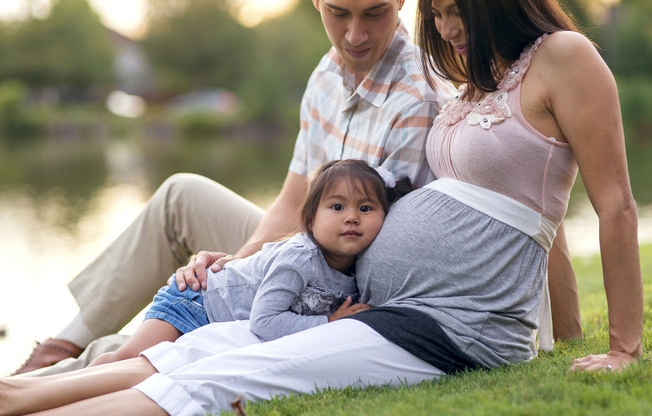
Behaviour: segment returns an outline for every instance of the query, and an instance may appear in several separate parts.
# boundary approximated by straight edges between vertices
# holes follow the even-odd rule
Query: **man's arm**
[[[279,195],[275,200],[248,241],[233,255],[228,255],[224,253],[201,251],[190,259],[188,265],[180,268],[176,272],[176,279],[180,290],[184,290],[187,283],[195,290],[199,290],[199,287],[206,288],[206,270],[209,266],[215,272],[220,270],[230,260],[246,257],[260,250],[264,243],[277,240],[297,231],[299,227],[299,214],[306,193],[308,182],[307,178],[289,171]]]
[[[234,257],[239,258],[246,257],[260,250],[264,243],[277,240],[297,231],[300,225],[299,218],[300,211],[306,194],[308,183],[307,178],[289,171],[280,193],[257,228],[249,239],[238,251]]]

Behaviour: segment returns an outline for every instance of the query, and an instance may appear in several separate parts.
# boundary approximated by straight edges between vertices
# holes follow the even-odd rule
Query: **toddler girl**
[[[373,169],[365,161],[349,159],[328,162],[317,169],[311,181],[301,213],[302,232],[282,241],[265,244],[261,251],[249,257],[229,262],[218,273],[208,269],[207,288],[198,292],[188,288],[182,292],[178,290],[176,280],[172,277],[171,284],[160,289],[145,316],[145,320],[131,338],[116,351],[104,354],[92,362],[90,366],[136,357],[142,351],[162,341],[174,341],[182,335],[208,323],[249,319],[251,331],[264,341],[268,341],[348,316],[369,308],[367,304],[353,303],[358,298],[354,270],[355,258],[369,246],[379,232],[390,204],[412,189],[407,179],[400,180],[398,187],[391,173],[383,168]]]

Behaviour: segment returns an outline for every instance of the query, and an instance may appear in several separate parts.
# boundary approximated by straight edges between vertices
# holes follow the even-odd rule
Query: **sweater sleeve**
[[[300,246],[292,246],[279,255],[269,267],[255,297],[252,307],[250,318],[251,331],[263,340],[268,341],[329,322],[326,315],[300,315],[290,310],[291,304],[308,285],[312,281],[317,278],[319,271],[312,258],[310,249]]]

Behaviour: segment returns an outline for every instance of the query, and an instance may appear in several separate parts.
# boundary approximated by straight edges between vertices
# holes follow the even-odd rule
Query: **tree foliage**
[[[237,90],[244,81],[247,68],[252,65],[253,40],[251,31],[238,23],[229,13],[229,3],[225,0],[149,0],[150,19],[149,24],[150,28],[143,42],[146,51],[154,67],[159,88],[169,93],[177,93],[206,88],[227,88]]]
[[[251,81],[244,93],[253,116],[271,119],[292,117],[298,121],[299,103],[309,77],[321,58],[331,46],[322,25],[320,16],[310,1],[300,1],[296,8],[289,13],[278,18],[264,22],[254,28],[256,39],[256,51],[254,64],[250,69],[250,76]]]
[[[7,138],[33,136],[42,132],[43,124],[39,118],[39,114],[29,109],[25,104],[28,91],[27,87],[19,81],[13,80],[0,81],[0,142]]]
[[[251,28],[242,27],[231,14],[232,2],[227,0],[149,0],[150,18],[150,29],[144,41],[144,45],[154,65],[159,87],[168,94],[204,89],[225,88],[235,92],[244,99],[246,112],[250,118],[274,120],[286,117],[287,113],[298,115],[298,103],[309,76],[322,55],[327,51],[330,44],[324,33],[319,16],[311,2],[302,1],[289,13]]]
[[[3,57],[0,67],[0,79],[18,79],[31,87],[64,86],[73,95],[80,95],[90,87],[109,84],[111,77],[111,68],[112,52],[108,39],[106,30],[86,0],[59,0],[53,3],[50,15],[43,20],[31,18],[12,30],[4,30],[2,46]]]
[[[607,20],[601,27],[600,40],[604,45],[604,58],[615,73],[624,76],[642,76],[649,77],[652,73],[652,26],[650,22],[652,15],[652,3],[648,0],[621,0],[620,4],[614,6],[610,9]]]
[[[587,32],[591,32],[593,28],[593,24],[589,15],[586,3],[586,0],[561,0],[559,1],[567,12],[571,15],[578,25],[582,31]]]
[[[599,45],[599,51],[618,80],[619,97],[626,136],[630,143],[649,143],[652,130],[652,55],[652,27],[649,22],[652,11],[652,3],[648,0],[622,0],[602,10],[602,13],[586,13],[587,7],[592,3],[588,0],[564,0],[572,11],[581,11],[581,25],[588,29],[588,35]]]
[[[300,0],[294,9],[279,17],[264,22],[253,28],[244,27],[234,18],[232,11],[238,0],[148,0],[148,30],[141,42],[152,66],[156,85],[162,96],[209,89],[225,88],[234,92],[243,99],[246,116],[260,120],[297,120],[298,104],[310,74],[330,45],[317,12],[310,1]],[[22,22],[0,22],[0,81],[14,79],[28,86],[30,90],[55,86],[78,95],[92,88],[111,86],[113,50],[109,42],[108,32],[86,0],[53,0],[51,14],[41,19],[32,17]],[[604,19],[597,20],[590,7],[594,0],[560,0],[597,44],[610,67],[619,78],[641,77],[649,79],[652,72],[652,26],[647,22],[652,13],[652,3],[648,0],[622,0],[614,5]]]

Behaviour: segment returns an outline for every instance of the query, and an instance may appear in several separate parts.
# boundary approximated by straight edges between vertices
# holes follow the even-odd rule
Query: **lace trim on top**
[[[513,114],[507,102],[510,93],[522,80],[530,65],[532,57],[540,45],[550,34],[544,34],[522,52],[518,60],[513,63],[506,77],[502,79],[498,85],[497,90],[490,93],[481,102],[473,102],[461,99],[466,93],[467,85],[462,85],[459,89],[455,99],[445,105],[435,120],[439,120],[448,125],[453,125],[466,118],[469,125],[479,125],[485,129],[489,129],[494,124],[500,123]]]

